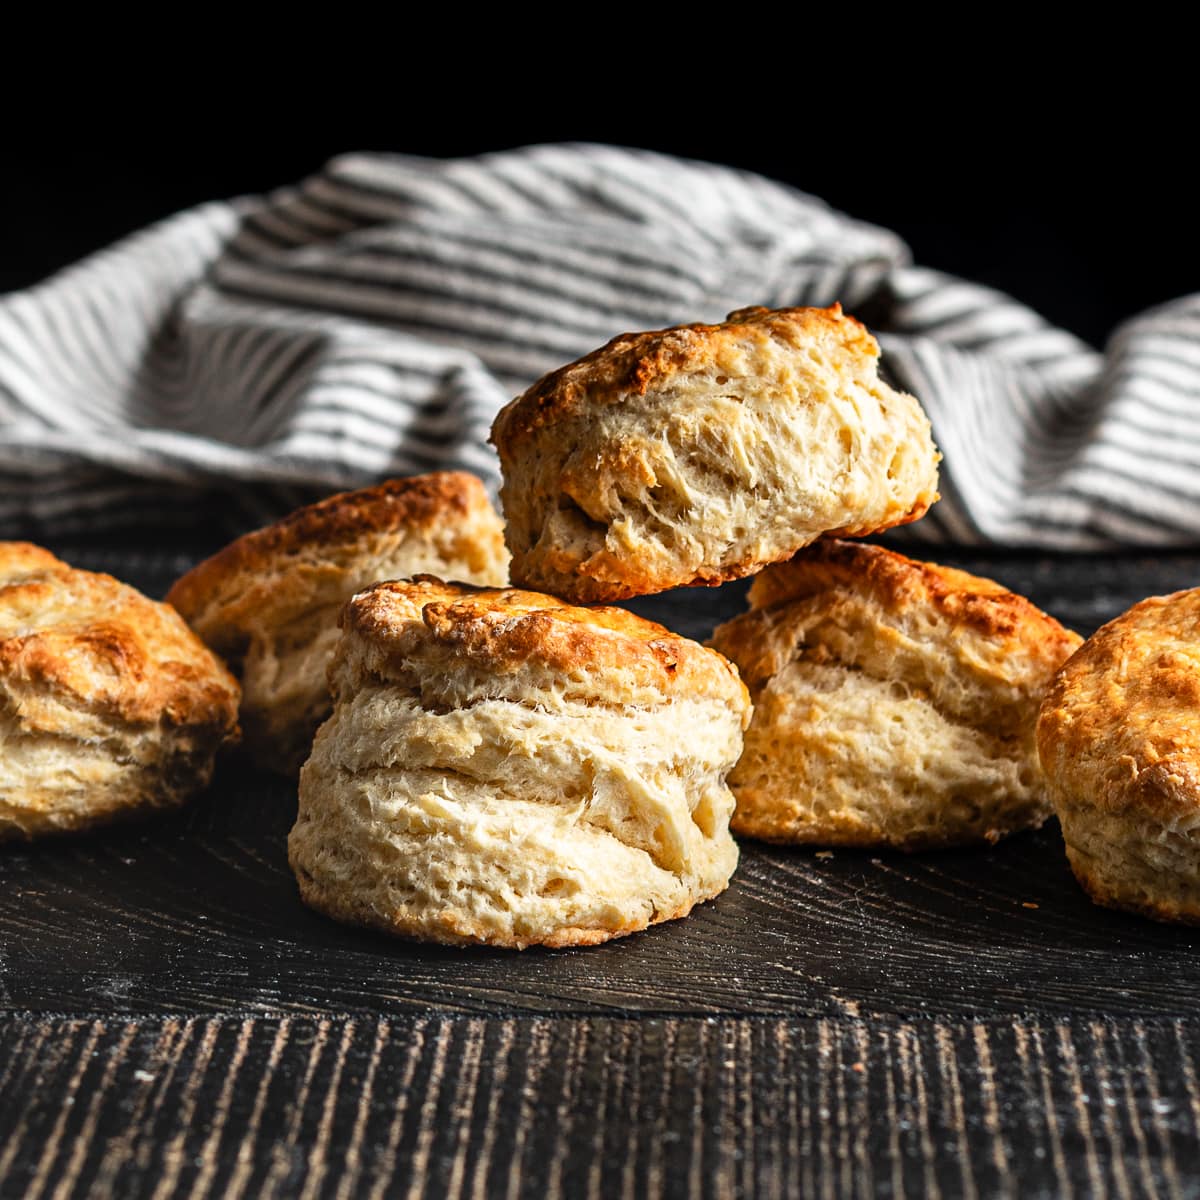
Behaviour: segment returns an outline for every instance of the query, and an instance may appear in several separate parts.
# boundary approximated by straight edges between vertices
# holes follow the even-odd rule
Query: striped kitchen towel
[[[746,172],[603,146],[555,144],[451,162],[375,155],[342,156],[311,179],[268,197],[207,205],[155,226],[25,292],[0,298],[0,535],[56,536],[154,522],[186,525],[217,509],[242,529],[334,489],[439,467],[466,467],[495,482],[497,463],[486,436],[497,409],[541,374],[624,331],[720,317],[737,306],[841,303],[881,335],[890,381],[920,397],[944,454],[941,503],[903,535],[918,541],[1076,548],[1200,543],[1200,295],[1166,305],[1124,325],[1103,356],[1000,293],[913,265],[896,235],[837,214],[817,199]]]

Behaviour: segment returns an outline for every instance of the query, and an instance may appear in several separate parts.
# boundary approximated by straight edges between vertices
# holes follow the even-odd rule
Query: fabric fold
[[[154,522],[187,525],[201,498],[221,497],[232,527],[246,527],[331,490],[444,467],[466,467],[495,485],[498,465],[486,437],[496,411],[536,377],[626,331],[720,317],[737,306],[841,303],[880,335],[890,379],[923,400],[943,452],[943,501],[902,535],[906,541],[1085,549],[1122,545],[1185,545],[1200,540],[1200,295],[1164,305],[1125,324],[1102,355],[1002,293],[913,265],[904,243],[892,233],[839,214],[816,198],[747,172],[606,146],[556,144],[451,161],[364,154],[337,158],[315,177],[267,196],[205,205],[131,237],[27,291],[0,297],[0,534],[50,536]]]

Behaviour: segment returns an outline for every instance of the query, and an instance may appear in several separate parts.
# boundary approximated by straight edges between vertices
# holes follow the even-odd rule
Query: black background
[[[164,59],[73,78],[66,108],[12,87],[0,208],[0,290],[21,287],[151,221],[201,201],[257,192],[300,179],[340,151],[370,149],[438,156],[475,153],[533,142],[582,139],[637,146],[751,168],[820,196],[839,209],[901,233],[919,262],[1002,288],[1099,347],[1124,317],[1200,288],[1188,67],[1169,61],[1169,34],[1148,54],[1133,45],[1137,32],[1102,56],[1079,43],[1014,45],[990,30],[947,58],[910,59],[878,29],[866,50],[862,22],[813,37],[757,29],[753,47],[735,29],[698,42],[647,31],[585,54],[573,43],[535,50],[504,29],[494,47],[479,30],[464,58],[442,35],[386,41],[359,64],[362,48],[333,31],[326,52],[289,60],[289,50],[228,49],[191,68]],[[776,53],[767,61],[753,58],[774,40]],[[996,52],[985,63],[974,58],[984,43]],[[48,97],[59,81],[39,78]]]

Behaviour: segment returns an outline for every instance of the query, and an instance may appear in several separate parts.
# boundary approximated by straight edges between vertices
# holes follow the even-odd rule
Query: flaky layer
[[[0,842],[84,831],[108,824],[140,818],[179,807],[206,787],[213,773],[216,752],[225,736],[233,736],[235,704],[231,702],[227,727],[147,726],[115,726],[100,741],[69,733],[52,734],[23,727],[19,713],[6,713],[0,720]],[[64,710],[64,727],[72,725],[74,714]]]
[[[1145,600],[1095,633],[1062,669],[1043,705],[1038,727],[1039,751],[1075,875],[1096,902],[1167,920],[1200,922],[1200,677],[1200,588]]]
[[[429,572],[482,584],[503,584],[507,578],[507,558],[500,522],[479,479],[461,472],[438,472],[331,497],[239,539],[180,579],[167,596],[205,641],[225,657],[240,676],[243,689],[242,718],[247,749],[264,765],[293,777],[310,750],[315,730],[331,709],[325,675],[337,633],[336,618],[344,602],[375,581]]]
[[[850,668],[793,664],[755,696],[755,720],[746,735],[744,754],[729,779],[739,805],[733,826],[739,833],[770,841],[914,849],[997,840],[1010,832],[1039,826],[1050,812],[1037,774],[1031,730],[1024,739],[1004,739],[960,723],[905,687],[872,678]]]
[[[1200,924],[1200,832],[1195,823],[1169,825],[1134,812],[1116,813],[1093,807],[1057,805],[1068,860],[1078,881],[1095,903],[1140,914],[1158,920]]]
[[[502,498],[514,581],[577,601],[615,600],[686,584],[712,584],[750,574],[828,533],[863,534],[919,518],[936,498],[937,458],[928,420],[915,398],[890,389],[877,376],[878,347],[870,334],[835,309],[743,310],[717,326],[695,325],[620,337],[592,355],[545,378],[501,412],[492,428],[504,475]]]
[[[755,609],[717,629],[711,644],[738,664],[756,707],[742,758],[729,778],[739,805],[732,825],[737,831],[771,841],[918,848],[986,841],[1041,824],[1050,811],[1033,741],[1038,704],[1054,673],[1080,641],[1027,601],[986,580],[866,545],[832,542],[819,544],[758,577],[750,592]]]
[[[22,543],[0,543],[0,840],[78,830],[180,804],[207,783],[219,744],[237,735],[238,685],[209,650],[187,628],[176,612],[108,576],[72,569],[42,549]]]
[[[689,688],[678,687],[667,670],[656,693],[647,675],[635,702],[589,660],[582,616],[543,596],[545,624],[515,631],[511,625],[539,614],[529,593],[472,593],[432,582],[382,586],[384,605],[352,604],[331,673],[337,703],[301,773],[299,815],[289,840],[289,856],[305,901],[334,917],[421,939],[459,944],[476,942],[516,948],[596,943],[678,916],[725,888],[738,856],[727,826],[734,803],[723,778],[738,755],[748,707],[744,691],[720,657],[691,643],[691,652],[714,660],[710,687],[693,671]],[[628,624],[598,614],[594,637],[624,639],[630,652],[669,633],[625,613]],[[547,659],[563,653],[564,636],[577,659],[574,688],[546,687]],[[490,646],[474,637],[490,599],[510,637]],[[472,646],[462,658],[452,651],[454,629]],[[454,681],[460,670],[470,679],[464,687]],[[431,670],[440,646],[447,655]]]

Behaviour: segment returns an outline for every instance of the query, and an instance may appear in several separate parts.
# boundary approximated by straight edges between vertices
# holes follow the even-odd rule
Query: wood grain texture
[[[295,810],[295,790],[230,759],[207,794],[182,813],[150,823],[0,853],[0,1196],[967,1196],[1200,1196],[1200,930],[1175,929],[1092,907],[1069,875],[1056,826],[985,850],[908,856],[768,848],[747,843],[731,890],[690,917],[596,949],[516,953],[425,948],[334,925],[301,906],[283,849]],[[1200,583],[1200,554],[1107,558],[945,554],[944,561],[1001,579],[1085,634],[1142,596]],[[106,569],[158,596],[207,546],[169,553],[67,545],[53,549],[78,566]],[[742,607],[744,584],[640,600],[638,610],[696,638]]]
[[[988,850],[905,857],[744,846],[742,863],[728,892],[690,917],[602,947],[558,951],[458,950],[413,944],[334,924],[303,907],[286,864],[285,839],[295,801],[267,779],[254,791],[239,778],[220,777],[216,794],[177,819],[61,844],[6,851],[0,872],[0,1007],[37,1012],[212,1013],[629,1013],[998,1017],[1016,1013],[1163,1016],[1200,1015],[1200,931],[1160,925],[1093,907],[1068,872],[1056,826]]]
[[[285,840],[296,810],[294,789],[237,761],[225,762],[208,794],[178,816],[74,840],[8,848],[0,856],[0,1006],[38,1012],[363,1012],[830,1014],[993,1016],[1021,1013],[1169,1016],[1200,1014],[1200,932],[1157,925],[1091,906],[1070,876],[1056,827],[1010,839],[991,849],[906,856],[769,848],[744,842],[742,863],[728,892],[690,917],[605,946],[578,951],[462,951],[416,946],[336,925],[303,908],[286,862]],[[1180,587],[1200,574],[1200,554],[1137,560],[959,557],[953,561],[1000,577],[1056,611],[1105,618],[1147,590]],[[673,626],[698,635],[742,603],[743,588],[691,589],[640,603]],[[64,547],[67,559],[107,567],[159,593],[195,556],[103,553]]]
[[[785,1197],[1195,1196],[1200,1193],[1200,1132],[1195,1058],[1200,1028],[1195,1021],[912,1022],[881,1026],[855,1019],[452,1019],[292,1018],[39,1019],[0,1030],[0,1195],[30,1197],[93,1195],[184,1197],[298,1196]]]

